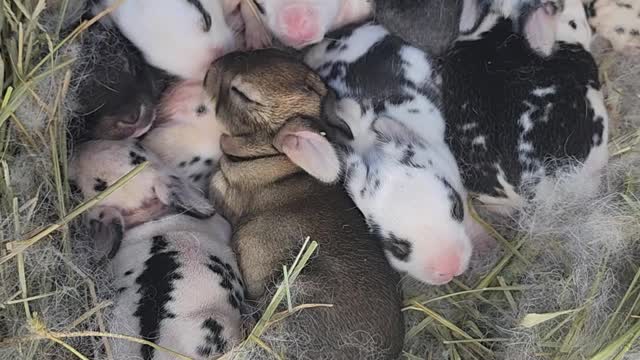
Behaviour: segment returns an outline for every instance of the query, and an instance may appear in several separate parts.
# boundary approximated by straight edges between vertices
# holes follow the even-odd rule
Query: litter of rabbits
[[[468,270],[443,286],[426,285],[405,274],[398,286],[404,293],[401,309],[405,330],[401,359],[498,359],[519,360],[548,359],[640,359],[640,57],[617,52],[606,40],[598,37],[592,46],[609,117],[609,160],[600,177],[581,178],[572,165],[558,164],[557,174],[540,182],[515,184],[525,200],[506,217],[476,206],[467,210],[496,242],[495,248],[475,250],[469,261]],[[123,49],[121,34],[100,30],[104,20],[120,1],[88,18],[80,1],[4,0],[0,14],[0,281],[0,359],[115,359],[112,344],[130,342],[167,358],[192,359],[176,350],[143,338],[110,331],[119,292],[113,276],[102,265],[82,219],[111,194],[133,182],[153,165],[145,158],[131,158],[131,170],[84,200],[70,184],[72,156],[79,147],[75,140],[99,130],[82,128],[82,120],[95,115],[79,105],[93,95],[82,90],[87,83],[102,83],[107,94],[113,86],[129,86],[131,79],[104,77],[91,79],[99,56],[112,55],[114,67],[126,68],[135,79],[147,79],[135,66],[108,49]],[[310,310],[337,311],[331,301],[308,303],[303,300],[319,290],[318,283],[306,282],[305,270],[313,269],[313,261],[325,255],[324,241],[299,231],[298,248],[278,270],[279,277],[255,306],[263,310],[254,318],[245,318],[246,334],[222,359],[269,359],[313,357],[333,346],[315,344],[303,327],[296,331],[286,320]],[[143,84],[145,95],[125,108],[138,114],[136,123],[108,123],[123,133],[133,132],[164,115],[144,113],[144,104],[158,102],[174,75],[154,68],[153,81]],[[377,350],[375,337],[359,334],[346,343],[365,359],[387,358]],[[254,30],[266,31],[270,24],[253,1],[241,1],[246,15],[255,16]],[[206,162],[209,156],[190,152],[189,158],[200,157],[195,163],[215,167],[216,161]],[[332,138],[334,129],[317,131],[321,138]],[[178,170],[184,159],[171,159]],[[116,114],[106,107],[99,116]],[[188,174],[207,175],[208,168]],[[188,121],[201,118],[198,109]],[[264,39],[254,38],[256,45]]]

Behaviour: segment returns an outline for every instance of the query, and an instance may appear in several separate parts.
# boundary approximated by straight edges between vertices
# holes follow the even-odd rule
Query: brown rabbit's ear
[[[340,173],[341,166],[336,149],[320,131],[311,126],[311,120],[297,117],[296,117],[289,120],[279,131],[275,138],[273,145],[281,152],[287,155],[290,160],[309,174],[320,181],[327,183],[332,183],[338,180]]]

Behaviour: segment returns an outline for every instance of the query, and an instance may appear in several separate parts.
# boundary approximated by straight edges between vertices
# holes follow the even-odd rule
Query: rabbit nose
[[[459,275],[463,272],[462,265],[462,260],[460,256],[457,252],[453,252],[444,255],[437,258],[434,262],[429,268],[429,272],[431,272],[434,276],[438,282],[443,284],[451,281],[454,277]]]

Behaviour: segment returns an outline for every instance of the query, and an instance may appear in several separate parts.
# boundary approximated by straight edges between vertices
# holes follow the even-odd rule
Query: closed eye
[[[242,91],[235,86],[232,86],[231,88],[231,92],[235,94],[236,96],[240,97],[242,101],[249,103],[257,104],[258,105],[262,105],[262,104],[254,100],[249,97]]]

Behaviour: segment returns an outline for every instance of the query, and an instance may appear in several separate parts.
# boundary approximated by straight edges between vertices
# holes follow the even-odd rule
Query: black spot
[[[414,149],[413,144],[408,144],[406,149],[404,150],[403,155],[403,156],[400,161],[401,164],[414,168],[425,168],[425,166],[417,163],[413,159],[416,153]]]
[[[156,236],[152,240],[151,256],[145,261],[144,269],[140,275],[136,278],[136,282],[140,287],[138,291],[140,298],[137,308],[133,316],[139,317],[140,327],[140,335],[145,339],[149,341],[153,341],[157,340],[161,322],[164,318],[169,318],[173,315],[166,309],[166,305],[172,298],[172,293],[174,290],[173,282],[183,277],[178,271],[180,266],[177,260],[177,251],[166,251],[168,246],[166,239],[161,236]],[[154,350],[151,346],[143,345],[141,351],[143,359],[150,360],[153,358]]]
[[[215,347],[216,352],[221,354],[225,352],[227,346],[227,342],[222,336],[223,327],[215,319],[209,318],[203,322],[202,329],[208,331],[204,338],[205,344],[197,347],[197,352],[202,356],[209,357],[212,353]]]
[[[126,288],[128,287],[121,287],[117,289],[117,293],[120,294],[128,289]]]
[[[221,282],[220,285],[224,288],[228,290],[232,290],[233,289],[233,285],[231,282],[230,278],[227,276],[225,276]]]
[[[200,161],[200,157],[198,156],[197,156],[193,158],[192,159],[189,164],[192,165],[199,161]]]
[[[152,238],[153,242],[152,244],[151,253],[157,253],[163,251],[167,249],[168,244],[166,240],[163,236],[156,236]]]
[[[136,140],[138,141],[135,141],[134,146],[135,148],[144,153],[146,150],[142,144],[140,140]]]
[[[408,112],[414,114],[416,114],[420,112],[420,110],[419,109],[411,108],[413,109],[409,109]]]
[[[205,160],[205,165],[209,166],[213,165],[213,159],[209,158]]]
[[[594,146],[598,146],[602,145],[603,140],[604,128],[604,120],[601,116],[597,116],[594,120],[595,129],[594,130],[594,136],[595,140],[593,144]]]
[[[236,275],[231,265],[222,261],[220,258],[214,255],[209,256],[210,263],[206,265],[211,271],[220,276],[221,280],[219,284],[220,286],[229,291],[228,300],[231,305],[235,308],[239,308],[240,305],[244,298],[243,297],[238,290],[234,290],[234,281],[241,287],[244,287],[242,280]]]
[[[616,2],[616,5],[619,7],[630,9],[632,9],[632,5],[627,3],[620,2]]]
[[[217,264],[208,264],[207,267],[213,272],[223,277],[225,276],[225,272],[223,267]]]
[[[640,30],[636,29],[632,29],[630,32],[630,35],[635,36],[640,36]]]
[[[185,167],[187,164],[187,162],[185,161],[181,161],[183,162],[180,162],[178,166],[181,167]]]
[[[200,174],[191,175],[193,176],[193,181],[197,182],[198,181],[202,178],[202,175]]]
[[[619,26],[614,29],[614,31],[618,34],[623,34],[625,33],[625,29],[622,27]]]
[[[237,299],[239,299],[241,302],[244,298],[244,295],[240,292],[241,291],[235,290],[234,293]]]
[[[403,261],[407,261],[412,251],[412,244],[408,241],[404,239],[399,238],[392,233],[390,233],[383,241],[383,246],[386,251],[390,252],[393,256],[399,260]]]
[[[200,104],[196,110],[196,112],[198,115],[202,115],[207,113],[207,107],[203,104]]]
[[[228,299],[230,304],[234,309],[238,309],[240,305],[240,302],[238,298],[234,294],[230,292],[228,296]]]
[[[133,269],[129,270],[124,273],[124,276],[128,276],[132,274],[133,274]]]
[[[108,185],[107,182],[100,178],[96,178],[94,179],[95,181],[94,190],[97,192],[101,192],[107,189]]]
[[[569,23],[569,24],[574,30],[577,29],[577,25],[575,21],[573,20],[572,19]]]
[[[131,159],[131,164],[132,166],[136,166],[141,164],[146,161],[146,157],[143,156],[131,150],[129,154]]]
[[[213,350],[211,347],[207,346],[198,346],[196,350],[199,355],[204,357],[208,358],[210,357]]]
[[[451,211],[451,215],[457,222],[462,222],[464,218],[464,210],[463,203],[461,197],[457,191],[453,188],[447,180],[443,178],[439,178],[443,184],[448,190],[448,195],[449,199],[452,203]]]

